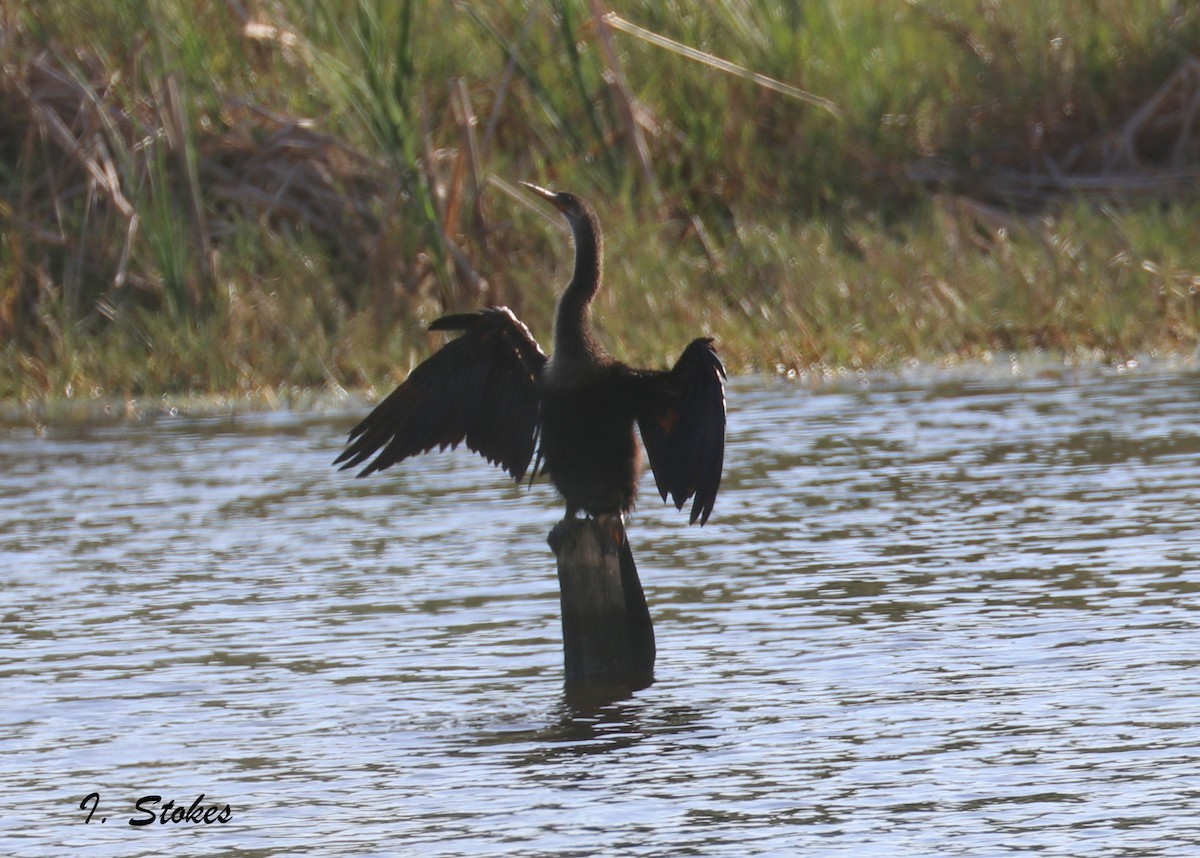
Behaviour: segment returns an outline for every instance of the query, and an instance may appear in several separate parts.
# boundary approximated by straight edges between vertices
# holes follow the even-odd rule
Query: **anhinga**
[[[635,370],[614,359],[598,341],[591,327],[590,307],[602,280],[602,237],[595,212],[579,197],[522,183],[565,215],[573,234],[575,249],[574,275],[558,300],[554,328],[554,353],[547,357],[529,331],[506,306],[438,318],[429,330],[463,332],[420,365],[349,434],[348,446],[336,460],[345,470],[379,453],[358,475],[365,476],[413,455],[464,443],[519,481],[525,474],[537,448],[542,471],[548,474],[565,501],[568,519],[581,511],[593,516],[627,513],[635,503],[641,460],[633,425],[639,427],[662,499],[670,495],[677,509],[694,496],[689,523],[708,521],[721,480],[725,431],[724,368],[708,337],[693,340],[670,371]]]

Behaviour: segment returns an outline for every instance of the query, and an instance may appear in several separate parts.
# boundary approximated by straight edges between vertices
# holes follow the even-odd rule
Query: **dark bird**
[[[562,212],[572,229],[575,249],[574,275],[558,300],[553,335],[554,353],[548,358],[525,325],[505,306],[442,317],[430,324],[430,330],[463,332],[422,364],[349,433],[348,446],[334,463],[350,469],[375,456],[358,476],[386,468],[410,456],[463,443],[521,481],[535,454],[566,503],[566,516],[624,514],[635,505],[642,458],[633,427],[639,427],[661,498],[670,496],[678,510],[691,498],[690,523],[708,521],[721,481],[725,429],[724,368],[708,337],[692,340],[671,370],[636,370],[614,359],[597,339],[591,325],[591,305],[602,279],[602,236],[595,211],[579,197],[522,183]]]

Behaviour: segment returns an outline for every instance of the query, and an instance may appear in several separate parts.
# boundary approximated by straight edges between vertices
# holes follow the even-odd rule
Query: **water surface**
[[[5,695],[0,711],[0,852],[21,856],[100,855],[998,855],[1147,856],[1200,854],[1200,376],[1182,372],[879,380],[812,391],[789,383],[734,382],[726,478],[710,526],[692,529],[647,486],[629,531],[658,634],[657,683],[625,699],[585,706],[563,698],[556,578],[545,536],[561,513],[547,486],[518,487],[470,453],[433,455],[362,481],[328,467],[361,408],[338,413],[167,416],[122,423],[6,429],[0,444],[0,673]],[[199,794],[233,812],[229,824],[128,826],[143,795],[190,804]],[[91,823],[79,801],[100,793]]]

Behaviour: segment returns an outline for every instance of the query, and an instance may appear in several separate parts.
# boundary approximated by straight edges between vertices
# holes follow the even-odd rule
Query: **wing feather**
[[[726,417],[724,390],[725,369],[709,338],[698,338],[689,344],[671,371],[635,372],[632,377],[637,420],[660,496],[665,500],[670,496],[677,510],[694,497],[688,523],[705,523],[711,514],[720,485],[723,464]]]
[[[547,358],[528,329],[506,307],[496,307],[477,312],[443,317],[430,324],[430,330],[463,332],[414,369],[406,381],[399,386],[350,432],[346,448],[334,462],[344,469],[355,467],[375,456],[358,475],[365,476],[414,455],[463,443],[520,481],[529,467],[538,433],[539,403],[537,382]]]

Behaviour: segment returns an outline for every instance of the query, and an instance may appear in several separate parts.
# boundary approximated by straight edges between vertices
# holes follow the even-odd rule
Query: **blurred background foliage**
[[[0,10],[0,397],[226,392],[391,384],[437,344],[422,328],[440,313],[494,303],[510,304],[548,345],[554,291],[569,277],[570,248],[561,225],[514,184],[523,178],[591,198],[606,225],[608,282],[598,315],[614,353],[633,362],[669,363],[692,335],[714,334],[734,371],[875,366],[1045,348],[1072,360],[1119,360],[1138,353],[1191,352],[1196,346],[1200,256],[1194,239],[1200,171],[1200,12],[1194,4],[1156,0],[1052,0],[1032,5],[973,0],[660,3],[644,0],[469,3],[390,0],[79,0],[70,4],[18,2]]]

